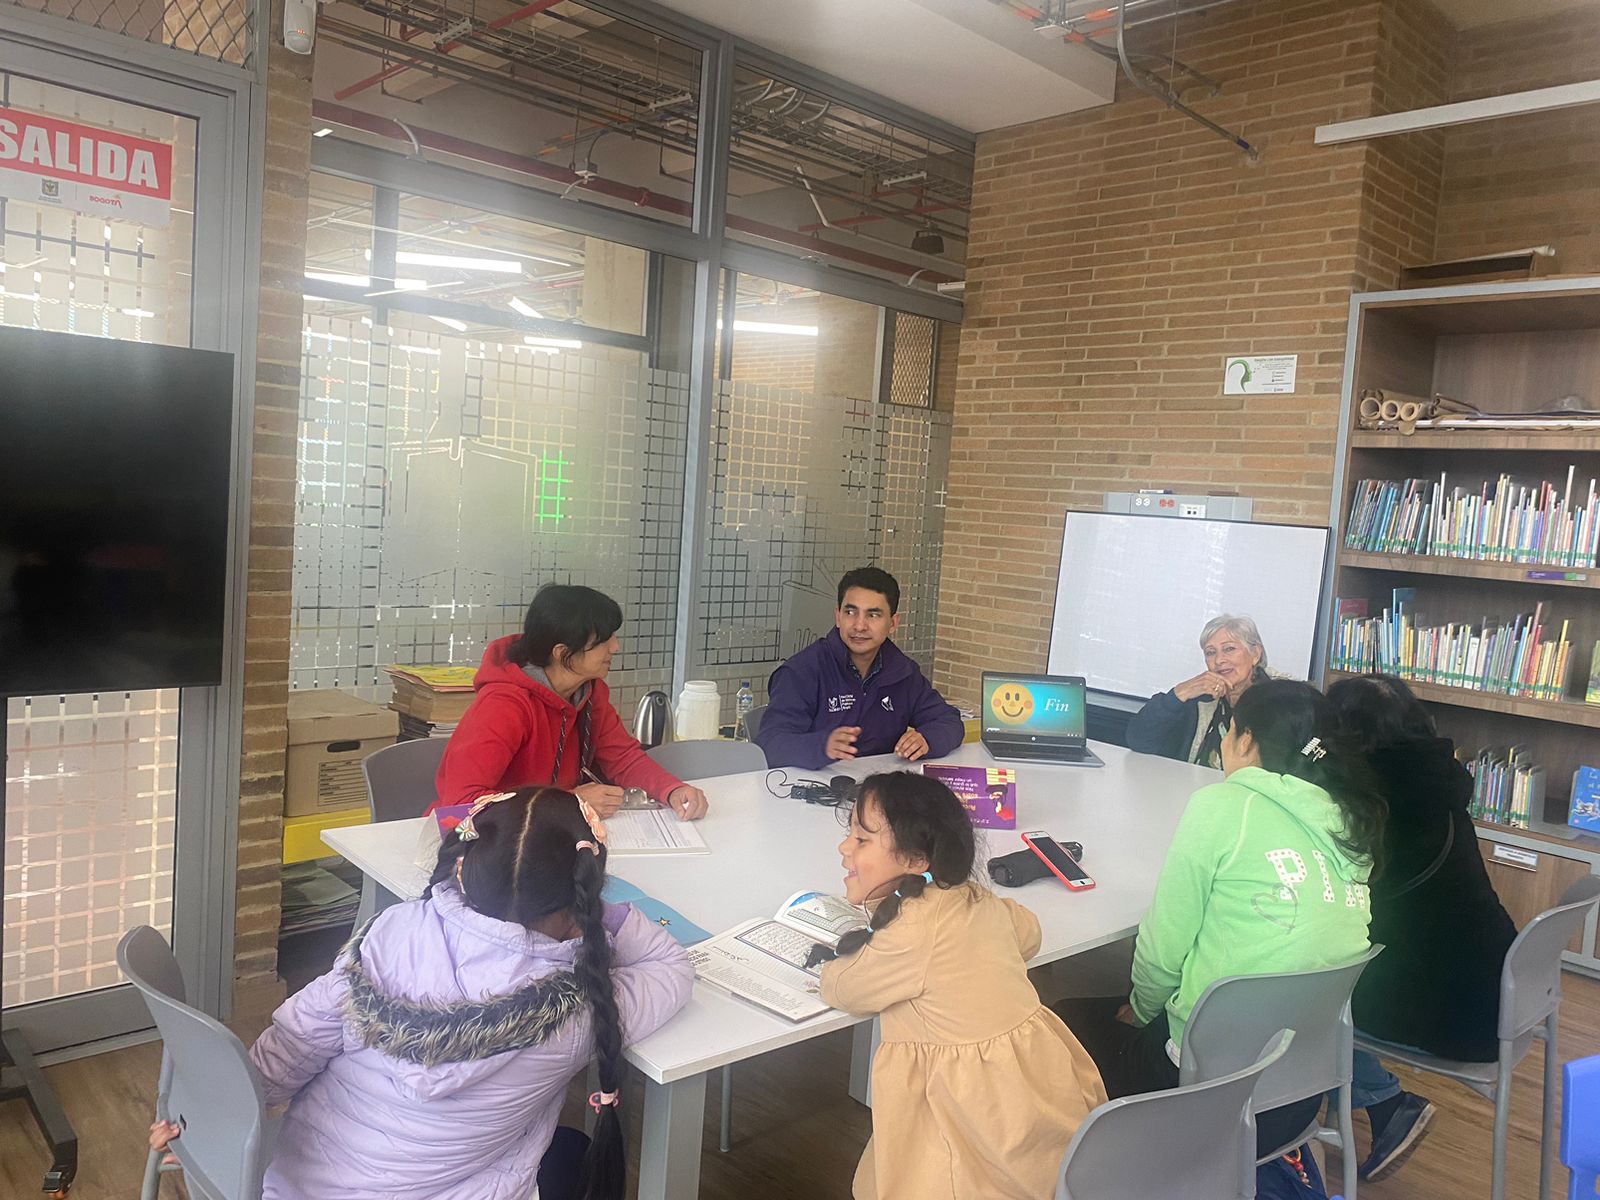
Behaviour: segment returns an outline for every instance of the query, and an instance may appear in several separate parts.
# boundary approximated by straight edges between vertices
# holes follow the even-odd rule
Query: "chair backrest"
[[[666,771],[682,780],[701,779],[767,769],[765,753],[751,742],[714,739],[667,742],[646,752],[648,756]]]
[[[129,932],[123,939],[118,951],[119,962],[130,977],[136,973],[161,994],[180,1004],[186,1002],[186,990],[180,967],[169,945],[156,930],[148,926],[139,926]],[[158,1079],[157,1108],[159,1118],[166,1119],[163,1106],[170,1087],[173,1068],[170,1056],[164,1050]]]
[[[1564,1063],[1563,1072],[1563,1101],[1560,1138],[1560,1159],[1573,1173],[1575,1182],[1587,1183],[1588,1195],[1595,1195],[1596,1176],[1600,1174],[1600,1055]],[[1573,1195],[1585,1195],[1583,1189],[1574,1189]]]
[[[362,771],[367,787],[373,823],[420,817],[437,799],[435,777],[449,740],[445,738],[420,738],[400,742],[379,749],[362,760]]]
[[[752,743],[758,735],[761,723],[768,706],[763,704],[754,707],[745,714],[745,735]]]
[[[1519,933],[1509,949],[1502,967],[1498,1037],[1503,1040],[1515,1040],[1542,1022],[1559,1005],[1562,952],[1600,899],[1600,877],[1590,875],[1573,882],[1557,905],[1539,914]]]
[[[144,970],[154,964],[158,976],[165,970],[156,944],[166,945],[154,928],[141,925],[124,936],[117,950],[118,964],[143,997],[160,1032],[171,1071],[158,1102],[158,1115],[179,1125],[183,1133],[169,1147],[184,1170],[191,1195],[213,1200],[260,1200],[264,1172],[271,1154],[272,1128],[267,1119],[261,1082],[239,1039],[222,1024],[171,996],[155,978],[145,976]]]
[[[1281,1030],[1249,1067],[1208,1081],[1108,1102],[1089,1114],[1066,1149],[1055,1200],[1231,1200],[1254,1195],[1255,1133],[1248,1112],[1252,1092],[1261,1076],[1289,1050],[1297,1035]]]
[[[1292,1049],[1267,1070],[1256,1089],[1252,1103],[1258,1113],[1326,1092],[1351,1081],[1354,1030],[1350,1014],[1350,994],[1365,967],[1383,948],[1374,945],[1356,959],[1334,967],[1304,972],[1232,977],[1211,983],[1197,1002],[1184,1029],[1180,1055],[1180,1083],[1191,1084],[1240,1070],[1254,1060],[1258,1050],[1277,1030],[1292,1029],[1296,1033]]]

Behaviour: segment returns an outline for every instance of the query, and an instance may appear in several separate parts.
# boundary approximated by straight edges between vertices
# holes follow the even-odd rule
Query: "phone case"
[[[1095,879],[1086,875],[1082,880],[1073,880],[1064,875],[1033,842],[1029,834],[1025,833],[1022,837],[1024,842],[1049,872],[1054,876],[1070,891],[1078,892],[1091,890],[1096,886]]]

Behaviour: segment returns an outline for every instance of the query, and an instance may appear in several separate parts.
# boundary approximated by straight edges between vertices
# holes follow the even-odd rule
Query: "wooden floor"
[[[728,1200],[827,1200],[847,1197],[854,1165],[869,1132],[869,1114],[846,1096],[850,1037],[844,1032],[781,1051],[736,1069],[735,1141],[731,1154],[716,1151],[717,1083],[709,1088],[701,1196]],[[130,1200],[138,1194],[160,1048],[151,1044],[56,1066],[49,1071],[82,1142],[82,1167],[72,1194],[78,1200]],[[1403,1169],[1389,1179],[1362,1187],[1360,1195],[1375,1200],[1475,1200],[1489,1195],[1491,1105],[1463,1088],[1437,1079],[1406,1079],[1407,1085],[1435,1100],[1440,1111],[1426,1139]],[[1508,1196],[1513,1200],[1533,1200],[1537,1195],[1536,1157],[1541,1050],[1535,1047],[1517,1073],[1511,1129]],[[21,1102],[0,1106],[0,1198],[36,1196],[45,1152]],[[1568,974],[1562,1018],[1563,1059],[1600,1054],[1600,982]],[[636,1148],[641,1086],[635,1079],[624,1096]],[[581,1103],[575,1087],[565,1120],[577,1124]],[[1566,1196],[1566,1172],[1556,1166],[1555,1196]],[[1049,995],[1060,976],[1040,978],[1040,990]],[[170,1179],[163,1187],[164,1198],[182,1194]],[[1358,1135],[1365,1151],[1364,1121],[1358,1114]]]

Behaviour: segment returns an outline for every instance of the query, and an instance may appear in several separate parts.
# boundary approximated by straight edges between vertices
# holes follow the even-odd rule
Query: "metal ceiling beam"
[[[1561,85],[1331,124],[1317,127],[1314,138],[1316,145],[1334,145],[1374,138],[1435,129],[1511,116],[1550,111],[1600,102],[1600,79]]]

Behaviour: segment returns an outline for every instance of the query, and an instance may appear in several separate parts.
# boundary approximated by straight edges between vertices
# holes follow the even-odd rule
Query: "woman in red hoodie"
[[[617,810],[627,787],[641,788],[653,799],[670,805],[682,820],[704,816],[708,804],[704,792],[673,777],[650,759],[621,723],[610,702],[605,678],[619,646],[616,632],[623,620],[619,605],[605,594],[583,586],[548,584],[537,593],[528,610],[522,635],[501,638],[489,644],[474,681],[476,697],[450,740],[436,778],[437,800],[433,807],[469,803],[482,794],[549,785],[575,792],[605,817]]]

